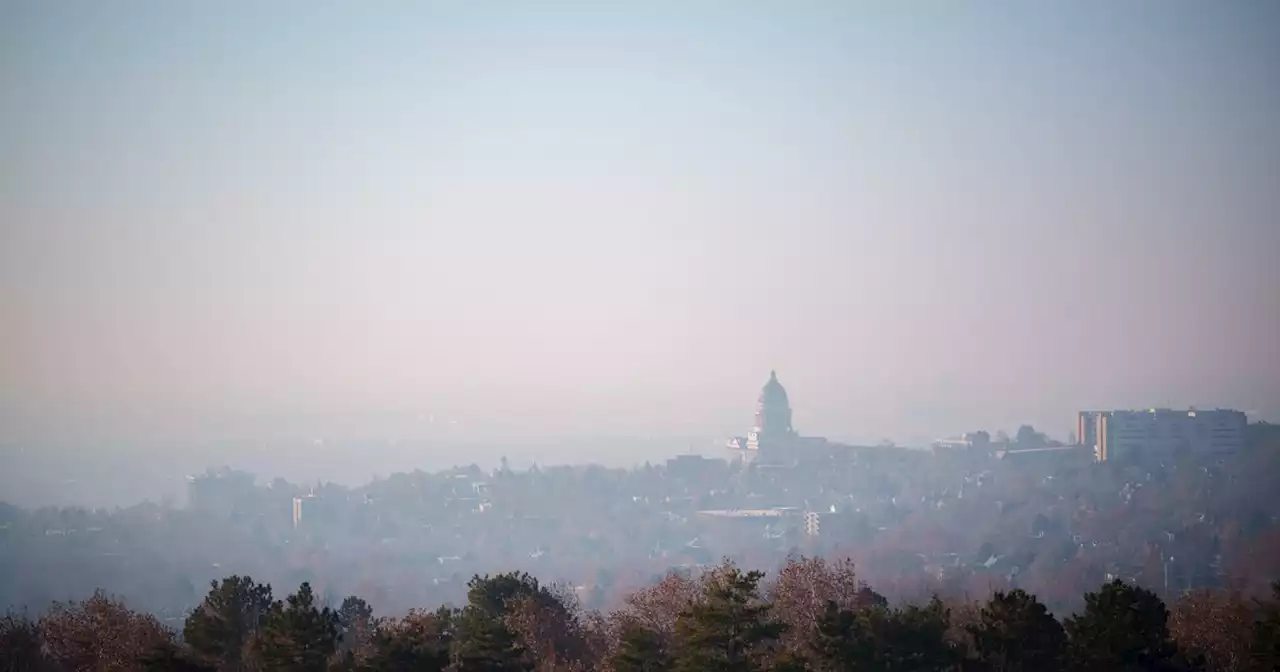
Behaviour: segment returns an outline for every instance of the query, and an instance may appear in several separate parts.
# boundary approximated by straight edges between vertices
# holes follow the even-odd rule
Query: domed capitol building
[[[787,392],[773,371],[760,393],[753,426],[746,437],[734,437],[729,440],[727,446],[737,458],[752,462],[759,460],[768,463],[790,462],[803,456],[810,456],[816,450],[825,450],[832,446],[824,437],[801,437],[792,426],[792,413]]]

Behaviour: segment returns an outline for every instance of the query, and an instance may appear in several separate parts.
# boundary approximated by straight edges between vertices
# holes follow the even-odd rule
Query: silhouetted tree
[[[1017,429],[1015,440],[1019,448],[1038,448],[1045,446],[1045,435],[1037,431],[1031,425],[1022,425]]]
[[[658,633],[635,624],[630,624],[620,633],[618,649],[611,660],[614,672],[666,672],[672,669],[673,662],[671,655],[663,639]]]
[[[53,669],[53,662],[45,655],[39,629],[37,623],[22,615],[9,613],[0,618],[0,672],[39,672]]]
[[[317,608],[315,596],[309,583],[303,582],[296,593],[288,596],[284,602],[276,601],[266,617],[261,632],[255,641],[255,647],[263,663],[268,669],[295,672],[317,672],[325,670],[328,662],[336,649],[338,633],[338,616],[331,608]]]
[[[552,668],[575,661],[580,661],[589,649],[579,617],[580,611],[576,596],[571,589],[563,586],[539,587],[536,591],[508,599],[502,621],[516,636],[519,644],[529,658],[540,667]]]
[[[1066,619],[1065,629],[1069,637],[1070,663],[1074,669],[1091,672],[1163,669],[1171,664],[1176,648],[1170,636],[1166,606],[1154,592],[1116,580],[1102,586],[1098,591],[1086,594],[1084,613]]]
[[[245,657],[248,643],[259,630],[272,605],[272,591],[270,585],[256,584],[250,576],[232,576],[211,583],[211,589],[202,602],[184,622],[183,641],[197,654],[214,663],[222,670],[234,672],[245,669],[249,664]]]
[[[379,623],[373,637],[372,652],[362,667],[373,672],[439,672],[447,669],[450,662],[450,649],[453,638],[453,621],[456,613],[448,608],[442,608],[434,612],[413,611],[401,619]]]
[[[939,599],[934,598],[925,606],[910,605],[897,610],[872,609],[865,612],[871,615],[872,633],[882,650],[880,660],[886,669],[898,670],[933,671],[952,670],[960,663],[961,655],[948,641],[946,636],[950,625],[950,611]]]
[[[458,672],[512,670],[529,670],[534,668],[517,636],[507,625],[508,604],[520,598],[535,595],[541,590],[537,580],[525,573],[509,573],[488,577],[475,576],[468,584],[468,603],[457,616],[451,658]]]
[[[838,608],[834,603],[829,603],[817,626],[818,634],[811,646],[810,664],[814,669],[826,672],[867,669],[872,670],[898,670],[918,672],[934,672],[954,669],[960,664],[961,654],[948,643],[945,636],[949,625],[949,612],[936,598],[925,607],[912,606],[897,611],[881,607],[866,607],[855,610]]]
[[[763,668],[762,661],[771,652],[768,647],[774,644],[787,627],[769,618],[771,606],[760,598],[759,583],[765,574],[757,571],[744,572],[727,562],[705,579],[701,600],[691,605],[676,621],[675,669],[684,672],[744,672]]]
[[[863,615],[852,609],[841,609],[834,600],[827,602],[815,628],[815,635],[809,642],[811,667],[817,672],[837,672],[871,665],[876,657],[876,650]]]
[[[451,653],[452,663],[459,672],[502,671],[517,671],[534,669],[527,660],[516,636],[501,621],[487,616],[468,606],[458,617],[456,638]]]
[[[372,609],[366,601],[360,597],[348,596],[343,601],[337,611],[339,632],[338,651],[340,655],[348,656],[358,663],[370,653],[375,625]]]
[[[1035,597],[1021,590],[998,592],[979,610],[977,622],[965,628],[972,639],[975,654],[984,664],[986,668],[995,672],[1050,671],[1061,668],[1066,646],[1066,636],[1062,626]]]

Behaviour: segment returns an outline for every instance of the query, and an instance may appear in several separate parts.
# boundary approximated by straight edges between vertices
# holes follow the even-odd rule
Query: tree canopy
[[[182,638],[156,620],[101,592],[84,601],[60,604],[36,621],[15,613],[0,619],[0,671],[63,672],[97,670],[191,672],[253,670],[312,672],[464,672],[475,670],[646,672],[712,672],[888,670],[910,672],[954,672],[1220,670],[1224,672],[1274,671],[1280,658],[1280,583],[1270,599],[1252,602],[1235,593],[1192,593],[1176,603],[1172,613],[1156,593],[1128,582],[1110,581],[1084,596],[1085,609],[1059,622],[1035,596],[1023,590],[997,591],[979,603],[954,603],[935,598],[921,604],[890,604],[858,580],[853,565],[794,558],[770,585],[764,572],[743,570],[730,561],[692,576],[673,575],[637,592],[623,607],[605,614],[584,611],[571,592],[521,572],[472,577],[467,604],[380,618],[363,598],[349,596],[336,609],[320,605],[310,584],[304,582],[283,600],[271,600],[270,588],[240,575],[213,582],[200,608],[187,617]]]

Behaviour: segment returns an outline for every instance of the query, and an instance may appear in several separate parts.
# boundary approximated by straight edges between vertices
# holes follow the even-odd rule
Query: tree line
[[[322,605],[307,582],[281,600],[274,597],[272,587],[242,575],[213,582],[206,597],[177,631],[101,592],[83,601],[57,604],[38,619],[12,613],[0,620],[0,672],[122,671],[243,672],[519,671],[706,672],[887,670],[917,672],[963,672],[1183,670],[1267,671],[1280,669],[1280,581],[1269,600],[1249,600],[1226,591],[1202,591],[1185,595],[1170,607],[1152,590],[1116,580],[1086,594],[1082,611],[1059,620],[1033,595],[1022,590],[994,592],[986,601],[893,605],[857,578],[852,562],[795,557],[768,582],[763,572],[743,570],[729,560],[696,576],[676,572],[630,595],[622,607],[607,613],[582,609],[571,588],[543,584],[525,572],[473,577],[464,605],[412,611],[397,618],[377,618],[365,600],[350,596],[337,605]]]

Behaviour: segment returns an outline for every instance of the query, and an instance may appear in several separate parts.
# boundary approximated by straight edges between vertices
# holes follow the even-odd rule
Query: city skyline
[[[1280,1],[1088,0],[1081,2],[698,2],[217,0],[0,1],[0,620],[0,669],[364,670],[1181,669],[1280,669],[1280,268]]]

